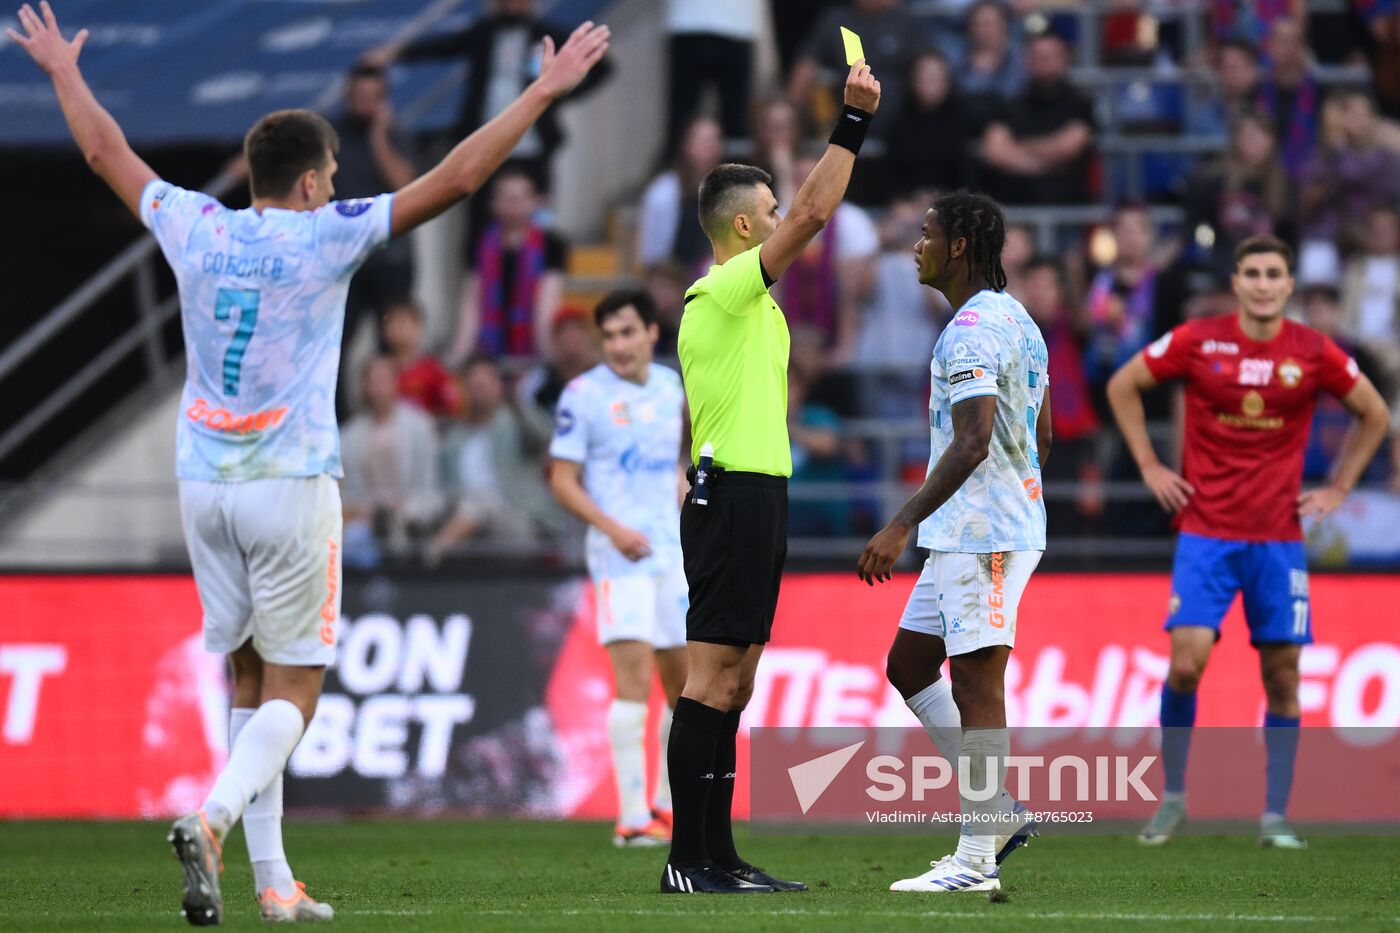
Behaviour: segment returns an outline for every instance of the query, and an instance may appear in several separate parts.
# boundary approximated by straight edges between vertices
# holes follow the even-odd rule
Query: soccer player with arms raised
[[[688,597],[679,541],[679,473],[685,401],[679,374],[652,361],[659,330],[654,303],[646,292],[619,291],[607,295],[595,308],[595,320],[602,335],[604,362],[568,383],[557,406],[550,481],[555,498],[567,509],[587,523],[586,560],[594,584],[598,637],[609,653],[616,691],[606,717],[620,811],[612,841],[619,847],[663,846],[670,840],[671,803],[665,756],[672,719],[668,708],[659,725],[661,755],[653,806],[646,799],[645,730],[654,669],[659,673],[669,706],[673,706],[685,683],[685,621]]]
[[[87,30],[65,41],[48,2],[18,11],[23,33],[5,30],[51,78],[70,131],[91,167],[154,235],[177,278],[188,365],[177,432],[177,471],[185,535],[201,603],[206,648],[228,655],[235,675],[229,758],[200,810],[174,822],[169,838],[184,870],[183,912],[192,926],[222,923],[221,846],[233,824],[243,817],[262,919],[283,922],[329,920],[333,911],[309,898],[288,867],[281,840],[281,774],[316,707],[326,665],[333,659],[340,602],[341,508],[336,478],[342,476],[334,401],[348,285],[362,261],[391,237],[403,235],[479,189],[549,105],[577,85],[607,51],[609,30],[585,22],[557,53],[546,39],[540,75],[510,107],[454,148],[436,167],[394,194],[359,201],[332,202],[337,138],[324,118],[305,110],[278,111],[259,120],[245,138],[253,205],[235,212],[206,195],[165,182],[130,148],[118,124],[93,96],[77,65]]]
[[[1238,313],[1189,321],[1169,332],[1125,364],[1108,383],[1108,394],[1117,422],[1150,490],[1165,509],[1175,513],[1179,532],[1167,620],[1172,656],[1161,696],[1165,790],[1158,810],[1138,838],[1145,845],[1163,845],[1185,818],[1185,777],[1190,727],[1194,725],[1197,687],[1235,594],[1242,593],[1251,642],[1258,651],[1266,700],[1267,791],[1260,838],[1262,845],[1301,849],[1305,844],[1284,820],[1298,743],[1300,647],[1312,642],[1308,576],[1300,518],[1322,518],[1334,511],[1354,487],[1386,433],[1389,419],[1386,403],[1353,361],[1328,337],[1283,317],[1293,286],[1291,248],[1271,236],[1248,238],[1236,248],[1232,288],[1239,302]],[[1335,395],[1358,420],[1339,455],[1329,486],[1300,494],[1304,451],[1318,391]],[[1146,429],[1141,393],[1164,381],[1184,381],[1186,408],[1181,474],[1159,461]]]
[[[1008,744],[1003,679],[1016,632],[1019,601],[1045,548],[1045,509],[1041,494],[1041,466],[1051,444],[1047,346],[1038,328],[1021,304],[1008,293],[1000,259],[1006,235],[1002,210],[986,196],[961,192],[941,197],[928,212],[914,250],[920,282],[944,294],[955,314],[937,341],[931,365],[931,457],[926,482],[867,545],[858,562],[858,574],[868,585],[887,580],[917,527],[918,545],[931,551],[908,602],[887,659],[887,674],[945,759],[954,763],[965,757],[972,788],[996,787],[1000,792],[984,803],[962,796],[963,827],[956,853],[934,862],[925,874],[893,883],[892,891],[933,893],[1000,890],[999,863],[1037,829],[1029,814],[1002,789]],[[940,676],[940,666],[951,658],[951,685]],[[974,833],[973,825],[996,829],[995,833]]]

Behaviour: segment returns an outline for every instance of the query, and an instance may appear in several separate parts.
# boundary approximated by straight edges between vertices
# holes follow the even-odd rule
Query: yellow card
[[[843,26],[840,31],[844,46],[847,66],[854,65],[859,59],[865,58],[860,37],[854,32]]]

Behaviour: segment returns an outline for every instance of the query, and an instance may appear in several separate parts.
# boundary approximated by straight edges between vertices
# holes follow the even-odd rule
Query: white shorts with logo
[[[933,551],[926,562],[907,604],[899,625],[903,629],[937,636],[943,639],[949,656],[966,654],[988,646],[1014,646],[1019,603],[1030,578],[1042,555],[1042,551],[1014,551],[990,553],[962,553]]]
[[[670,565],[663,565],[654,572],[634,573],[594,577],[597,611],[597,624],[599,643],[604,645],[621,640],[635,640],[647,643],[658,649],[685,647],[686,641],[686,616],[689,606],[687,582],[682,564],[677,562]]]
[[[325,474],[313,477],[268,479],[237,482],[180,481],[180,501],[185,537],[204,616],[204,644],[209,652],[232,653],[251,638],[255,651],[267,662],[292,666],[322,666],[334,660],[335,628],[340,613],[342,509],[337,480]]]

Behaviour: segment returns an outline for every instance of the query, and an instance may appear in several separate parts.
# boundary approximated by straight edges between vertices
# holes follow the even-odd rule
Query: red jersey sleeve
[[[1188,373],[1191,354],[1195,340],[1194,329],[1190,321],[1178,326],[1149,345],[1143,352],[1143,359],[1153,376],[1159,383],[1181,378]]]
[[[1360,371],[1354,359],[1343,350],[1330,338],[1324,336],[1320,365],[1319,381],[1322,389],[1339,399],[1344,398],[1355,386],[1360,378]]]

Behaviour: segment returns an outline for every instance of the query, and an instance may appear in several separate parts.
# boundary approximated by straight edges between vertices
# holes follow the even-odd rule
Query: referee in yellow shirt
[[[687,624],[689,674],[676,706],[667,753],[674,808],[673,844],[661,880],[662,893],[748,893],[807,890],[805,884],[777,879],[744,861],[735,850],[731,826],[739,720],[752,692],[756,667],[771,630],[787,548],[787,480],[792,468],[787,426],[788,329],[783,314],[767,292],[833,216],[847,188],[854,162],[880,98],[880,86],[862,59],[851,68],[845,87],[845,105],[825,153],[797,193],[785,219],[780,217],[769,174],[755,167],[725,163],[710,172],[699,187],[699,220],[712,245],[716,264],[688,290],[677,346],[692,420],[693,461],[707,444],[713,448],[713,469],[707,470],[708,502],[697,502],[693,490],[681,513],[681,541],[690,596]]]

